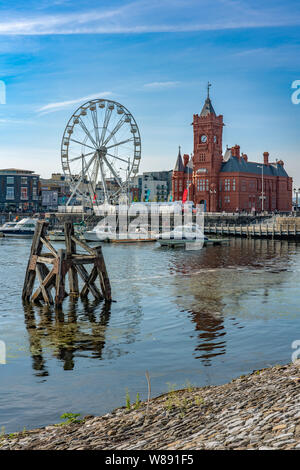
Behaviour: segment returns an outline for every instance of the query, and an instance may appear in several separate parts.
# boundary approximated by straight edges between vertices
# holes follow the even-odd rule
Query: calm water
[[[102,414],[125,404],[126,388],[134,401],[137,391],[144,400],[147,396],[146,370],[150,372],[153,397],[165,392],[172,386],[179,388],[188,382],[198,386],[223,383],[235,377],[266,366],[291,361],[291,342],[300,338],[300,245],[277,241],[232,239],[229,246],[203,248],[199,251],[166,250],[151,244],[136,246],[105,245],[103,250],[112,285],[114,303],[108,308],[93,301],[72,303],[66,298],[63,308],[63,315],[57,315],[50,309],[40,307],[28,308],[25,313],[20,299],[31,242],[27,240],[0,239],[0,339],[7,343],[7,365],[0,365],[0,424],[8,432],[59,422],[60,415],[66,411],[88,414]]]

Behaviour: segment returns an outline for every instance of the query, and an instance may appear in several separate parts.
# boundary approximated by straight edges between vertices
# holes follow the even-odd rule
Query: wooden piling
[[[74,234],[74,228],[72,223],[65,223],[65,237],[66,249],[61,249],[57,251],[46,238],[48,224],[43,221],[38,221],[32,244],[31,252],[26,271],[22,296],[23,302],[36,301],[43,301],[47,304],[54,304],[59,308],[67,295],[79,296],[79,291],[78,274],[82,278],[84,285],[80,293],[81,298],[86,298],[90,291],[96,300],[105,299],[105,301],[111,301],[111,290],[110,283],[103,256],[101,246],[91,248],[84,242],[78,239]],[[85,250],[85,253],[76,254],[76,244]],[[36,277],[40,285],[32,295]],[[66,290],[66,278],[67,274],[69,283],[69,294]],[[84,265],[92,265],[90,274]],[[94,284],[99,277],[100,289]],[[52,294],[51,289],[55,289],[55,296],[54,301]],[[42,252],[43,245],[49,252]],[[46,266],[51,264],[51,270]]]

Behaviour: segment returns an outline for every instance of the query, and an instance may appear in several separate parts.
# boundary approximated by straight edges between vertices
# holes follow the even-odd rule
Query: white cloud
[[[156,0],[139,0],[125,3],[116,8],[98,9],[83,11],[68,12],[52,14],[27,15],[23,13],[21,18],[17,12],[6,13],[6,17],[1,16],[0,25],[0,35],[37,35],[72,34],[105,34],[163,32],[184,32],[237,29],[300,25],[300,8],[295,4],[290,10],[284,5],[270,6],[260,3],[256,0],[247,1],[219,0],[215,5],[207,0],[187,0],[183,1],[177,0],[167,0],[163,2]]]
[[[178,81],[164,81],[162,82],[153,82],[145,84],[144,83],[144,88],[153,89],[161,89],[170,88],[178,85],[181,83]]]
[[[84,104],[87,101],[112,95],[112,92],[108,91],[105,91],[75,99],[71,100],[49,103],[43,106],[36,111],[42,114],[46,114],[52,112],[60,111],[61,110],[80,103]]]

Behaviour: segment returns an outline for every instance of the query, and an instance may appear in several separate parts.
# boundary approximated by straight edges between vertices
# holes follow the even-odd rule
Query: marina
[[[126,388],[132,398],[139,392],[142,400],[147,398],[147,384],[144,371],[149,371],[153,397],[190,383],[196,386],[221,384],[256,369],[289,362],[293,351],[291,345],[295,339],[295,322],[299,321],[299,297],[300,246],[292,241],[233,238],[228,245],[208,246],[196,251],[160,249],[156,243],[136,244],[103,244],[103,253],[111,283],[113,302],[108,306],[90,296],[83,301],[66,297],[60,312],[46,305],[22,305],[20,296],[32,241],[27,239],[3,238],[0,242],[0,253],[6,276],[0,279],[1,337],[7,345],[7,367],[1,368],[0,399],[1,422],[8,433],[58,422],[61,414],[67,410],[87,414],[103,414],[125,404]],[[55,250],[64,249],[64,242],[52,242]]]

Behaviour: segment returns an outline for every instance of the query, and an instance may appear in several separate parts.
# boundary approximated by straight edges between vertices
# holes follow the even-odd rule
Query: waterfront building
[[[34,173],[34,171],[11,168],[0,170],[0,210],[3,212],[37,212],[40,208],[39,194],[40,188],[39,175]]]
[[[130,192],[132,195],[132,200],[140,201],[144,201],[148,198],[149,201],[156,202],[164,202],[169,200],[172,190],[172,170],[166,171],[159,171],[145,172],[141,175],[131,178],[130,183]]]
[[[216,116],[209,94],[209,86],[206,100],[200,114],[194,114],[193,119],[194,148],[192,157],[185,153],[182,159],[180,147],[173,173],[172,182],[173,201],[182,200],[185,190],[188,190],[187,199],[192,201],[196,204],[203,204],[206,211],[212,212],[261,211],[292,211],[292,178],[287,175],[282,158],[270,161],[268,152],[263,152],[263,162],[249,162],[246,154],[240,152],[240,145],[228,146],[223,156],[222,140],[223,130],[223,115]]]
[[[41,192],[41,203],[43,210],[49,211],[53,210],[57,210],[58,205],[64,205],[66,202],[70,192],[70,188],[68,183],[64,175],[60,173],[53,173],[50,178],[46,179],[44,178],[40,180]]]

